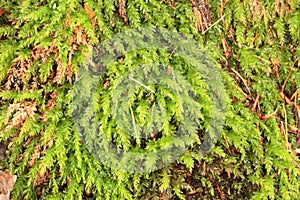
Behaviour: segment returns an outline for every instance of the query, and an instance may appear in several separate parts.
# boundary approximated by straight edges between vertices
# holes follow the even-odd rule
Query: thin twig
[[[293,70],[293,68],[291,67],[287,77],[285,80],[283,85],[282,88],[281,92],[284,92],[284,89],[289,78],[290,77]]]
[[[258,93],[257,96],[251,109],[251,111],[254,111],[255,110],[259,100],[260,95]]]
[[[296,101],[297,97],[298,91],[298,89],[297,89],[290,98],[290,100],[296,99],[294,100]],[[296,102],[295,101],[295,103],[296,105]]]
[[[202,33],[204,34],[213,27],[217,25],[225,16],[224,14],[223,16],[214,23],[208,28]]]
[[[255,55],[255,57],[262,61],[267,62],[265,63],[271,64],[271,62],[270,61],[259,56]]]
[[[287,117],[287,113],[285,108],[285,104],[283,103],[284,120],[284,130],[285,128],[284,133],[284,137],[286,138],[284,138],[286,142],[287,148],[288,149],[289,149],[288,134],[288,126]]]
[[[153,91],[149,86],[147,86],[141,82],[131,77],[128,78],[131,80],[132,80],[138,84],[142,86],[146,89],[152,92],[153,93],[155,93],[154,89]]]
[[[140,139],[137,133],[137,130],[135,122],[134,114],[132,109],[130,105],[129,109],[130,107],[131,116],[134,129],[134,133],[136,137],[137,143],[138,144],[140,144]]]
[[[237,71],[232,68],[232,71],[241,79],[244,84],[246,88],[249,93],[249,94],[253,100],[253,97],[247,84],[246,83],[246,82],[243,78]]]

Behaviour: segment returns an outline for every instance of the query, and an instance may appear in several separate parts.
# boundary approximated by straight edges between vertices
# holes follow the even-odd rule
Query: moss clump
[[[300,57],[300,5],[299,0],[283,1],[232,1],[208,2],[200,1],[201,6],[193,1],[121,0],[51,1],[26,0],[22,1],[2,1],[0,19],[0,80],[1,84],[0,97],[0,119],[1,141],[9,141],[9,148],[0,168],[8,168],[19,177],[11,194],[12,199],[159,199],[238,199],[242,198],[263,199],[297,199],[299,195],[299,160],[294,154],[294,150],[299,144],[299,102],[300,74],[298,61]],[[76,78],[93,46],[101,43],[115,34],[133,28],[147,27],[154,26],[178,31],[188,38],[192,38],[202,46],[219,67],[226,90],[226,118],[221,137],[215,147],[205,158],[197,156],[201,149],[202,133],[210,126],[204,120],[211,117],[208,91],[202,76],[194,72],[192,66],[175,56],[171,52],[154,49],[142,49],[120,56],[99,79],[97,87],[98,101],[92,101],[98,113],[95,120],[103,124],[103,131],[112,142],[126,150],[132,149],[139,151],[159,141],[168,143],[180,118],[181,113],[175,97],[160,88],[153,88],[161,92],[153,94],[143,87],[136,90],[130,101],[133,115],[139,124],[144,125],[150,122],[151,116],[148,111],[155,101],[165,102],[166,113],[173,116],[160,115],[157,119],[165,119],[170,129],[164,127],[163,131],[150,135],[143,141],[138,141],[136,137],[122,133],[109,114],[111,108],[110,103],[117,98],[114,87],[125,72],[143,63],[159,62],[171,66],[194,87],[196,95],[203,103],[196,114],[199,119],[203,118],[197,125],[197,141],[179,158],[171,164],[151,173],[133,174],[111,169],[97,160],[83,144],[73,117],[74,105],[72,100],[75,94],[74,85]]]

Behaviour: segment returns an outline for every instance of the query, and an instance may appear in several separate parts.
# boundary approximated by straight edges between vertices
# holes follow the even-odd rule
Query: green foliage
[[[98,0],[87,0],[83,2],[77,0],[53,1],[23,0],[25,1],[3,1],[0,8],[6,10],[5,14],[0,16],[0,80],[1,84],[0,97],[0,127],[1,141],[9,140],[9,147],[2,168],[8,168],[19,177],[11,194],[12,199],[197,199],[239,199],[243,198],[260,199],[298,199],[300,183],[299,159],[292,154],[292,148],[296,148],[296,141],[292,128],[297,126],[296,107],[299,103],[300,75],[299,67],[300,49],[297,45],[300,41],[300,0],[284,1],[280,3],[276,1],[210,1],[214,24],[205,34],[198,32],[191,4],[187,1],[177,1],[175,7],[171,6],[173,1],[141,0],[128,0],[125,5],[125,15],[120,13],[120,1]],[[111,169],[97,160],[83,144],[72,115],[74,109],[73,98],[76,93],[74,82],[92,46],[102,42],[114,34],[135,27],[156,26],[175,30],[198,41],[218,64],[226,87],[227,99],[226,120],[221,137],[213,150],[204,158],[199,155],[203,133],[209,126],[207,119],[215,114],[210,112],[209,96],[205,82],[200,74],[194,71],[192,66],[168,52],[155,49],[134,51],[128,53],[110,65],[107,71],[98,81],[97,94],[94,99],[88,99],[89,93],[83,94],[82,99],[91,102],[98,112],[97,118],[93,123],[100,121],[106,138],[125,150],[134,149],[140,151],[168,146],[178,122],[185,113],[181,112],[176,96],[163,88],[150,85],[150,89],[155,90],[155,95],[145,87],[128,88],[132,98],[128,101],[137,125],[145,125],[151,130],[151,121],[162,125],[162,135],[158,137],[156,142],[148,135],[147,141],[140,141],[138,137],[125,134],[121,126],[112,119],[115,107],[111,106],[114,102],[122,100],[117,87],[125,73],[143,63],[159,62],[172,67],[192,86],[197,97],[203,104],[188,111],[199,119],[198,132],[192,131],[193,145],[176,161],[162,169],[150,173],[138,174],[131,174]],[[153,97],[167,110],[166,115],[148,112],[152,105],[146,102]],[[152,157],[146,163],[150,170],[156,158]],[[84,123],[91,123],[89,117],[90,113],[85,113]],[[294,96],[290,104],[282,96],[290,97]],[[95,135],[91,134],[87,142],[94,140]],[[94,82],[85,81],[85,88]],[[257,105],[253,107],[255,100],[259,95]],[[128,24],[123,20],[128,17]]]

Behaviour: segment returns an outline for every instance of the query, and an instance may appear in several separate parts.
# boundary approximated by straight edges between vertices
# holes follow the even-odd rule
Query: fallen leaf
[[[0,16],[1,16],[7,12],[4,10],[0,10]]]
[[[0,171],[0,200],[8,200],[10,198],[10,194],[11,190],[13,190],[14,185],[17,179],[17,176],[12,174],[7,168],[4,172],[2,171]]]

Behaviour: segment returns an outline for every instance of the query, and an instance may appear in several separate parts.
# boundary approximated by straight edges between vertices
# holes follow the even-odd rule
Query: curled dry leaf
[[[13,189],[15,181],[16,183],[17,177],[17,176],[12,174],[7,168],[4,172],[2,171],[0,171],[0,200],[9,200],[10,196],[11,189],[12,191]]]

